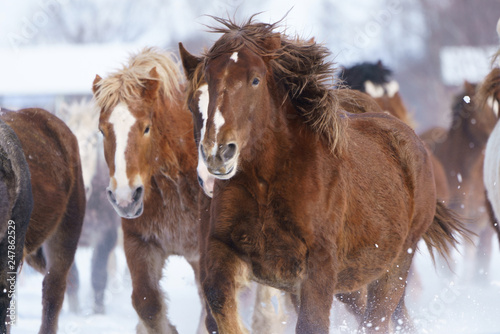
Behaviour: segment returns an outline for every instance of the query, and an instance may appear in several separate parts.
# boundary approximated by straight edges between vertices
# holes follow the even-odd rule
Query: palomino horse
[[[490,263],[492,236],[494,232],[489,221],[493,219],[488,208],[489,204],[486,198],[483,175],[484,152],[488,138],[497,121],[497,114],[494,110],[492,105],[478,101],[476,85],[465,82],[464,91],[455,97],[452,110],[452,122],[449,129],[445,131],[441,128],[431,129],[420,135],[433,150],[433,152],[441,162],[445,169],[450,191],[449,206],[471,222],[469,226],[479,237],[476,247],[469,245],[465,248],[467,258],[465,271],[466,279],[476,282],[486,282]]]
[[[500,144],[500,122],[498,122],[491,133],[486,145],[484,161],[484,173],[483,178],[485,187],[487,192],[487,196],[494,214],[495,219],[490,219],[500,241],[500,228],[498,224],[500,217]],[[500,68],[494,68],[488,75],[480,87],[478,94],[480,100],[477,102],[481,105],[488,104],[498,116],[500,101]]]
[[[24,252],[28,263],[44,275],[42,298],[42,321],[40,333],[56,333],[59,313],[62,307],[68,272],[72,264],[80,235],[85,209],[85,195],[77,140],[68,127],[57,117],[42,109],[24,109],[16,112],[2,110],[0,117],[4,122],[11,126],[19,138],[30,169],[34,204],[32,213],[26,236]]]
[[[341,75],[344,82],[350,88],[364,92],[371,96],[377,103],[383,111],[387,112],[401,120],[413,128],[414,128],[414,123],[399,93],[399,85],[397,81],[389,79],[393,72],[379,61],[376,63],[365,62],[348,68],[343,68]],[[432,162],[436,187],[436,193],[438,198],[446,203],[449,199],[449,189],[445,171],[443,166],[437,157],[429,151]]]
[[[178,333],[168,319],[164,295],[159,285],[165,261],[171,255],[182,255],[192,267],[198,283],[199,252],[198,239],[199,222],[198,217],[198,201],[209,201],[198,186],[196,170],[197,160],[196,148],[192,133],[192,117],[185,107],[180,68],[172,59],[172,55],[152,49],[146,49],[131,58],[124,68],[103,79],[97,75],[93,85],[94,97],[100,109],[99,128],[103,134],[104,153],[109,169],[110,178],[107,196],[115,210],[122,218],[122,227],[124,235],[124,249],[133,284],[132,301],[140,320],[137,330],[142,333]]]
[[[105,171],[107,167],[104,161],[101,136],[98,131],[99,111],[92,101],[83,99],[79,102],[69,103],[63,103],[56,113],[65,121],[77,138],[79,146],[79,151],[82,163],[82,171],[87,201],[86,212],[79,245],[94,247],[91,263],[91,281],[94,292],[94,303],[93,308],[95,313],[104,313],[105,309],[104,302],[104,294],[108,278],[108,262],[110,255],[116,244],[120,222],[114,211],[108,202],[104,191],[93,191],[93,189],[104,190],[109,180],[106,175]],[[79,307],[77,296],[79,285],[79,278],[75,263],[71,270],[67,288],[70,310],[78,311]]]
[[[33,206],[33,200],[30,177],[29,167],[26,161],[19,139],[11,128],[0,119],[0,254],[1,258],[0,265],[0,291],[4,291],[0,297],[0,333],[8,333],[8,327],[17,322],[16,305],[16,300],[12,300],[16,290],[16,274],[22,259],[26,233]]]
[[[239,278],[244,276],[292,293],[298,315],[296,333],[328,333],[330,308],[335,294],[341,294],[358,316],[360,327],[367,332],[388,332],[391,320],[400,328],[412,328],[404,303],[405,281],[417,243],[423,236],[429,246],[446,253],[455,233],[461,231],[461,225],[441,202],[437,202],[429,157],[420,140],[408,126],[393,117],[379,113],[351,114],[339,112],[335,91],[324,81],[332,75],[331,65],[325,59],[329,54],[327,49],[317,44],[293,39],[275,31],[276,24],[253,23],[251,18],[243,27],[228,20],[216,18],[224,27],[212,30],[224,34],[201,59],[182,50],[181,57],[192,86],[190,94],[195,94],[202,77],[208,86],[199,93],[207,108],[195,117],[201,130],[199,151],[208,171],[217,178],[210,209],[210,225],[202,231],[205,250],[202,266],[205,272],[203,291],[216,325],[209,322],[209,332],[238,334],[245,332],[238,317],[235,297]],[[361,302],[349,295],[367,288],[367,299]]]

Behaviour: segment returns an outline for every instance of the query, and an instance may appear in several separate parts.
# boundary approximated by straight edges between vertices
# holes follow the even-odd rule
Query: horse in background
[[[369,95],[375,100],[382,110],[396,117],[413,128],[415,127],[414,122],[404,103],[399,91],[399,82],[390,79],[392,75],[392,71],[379,60],[377,63],[366,62],[346,68],[342,68],[340,76],[344,84],[352,89],[361,91]],[[446,203],[449,199],[450,193],[445,171],[443,166],[437,157],[429,150],[432,162],[436,186],[437,197]]]
[[[59,313],[62,308],[68,273],[73,262],[83,222],[86,201],[77,139],[63,121],[43,109],[24,109],[17,111],[2,110],[0,118],[12,128],[19,138],[30,170],[34,205],[26,235],[24,252],[27,263],[44,275],[42,295],[42,321],[39,333],[56,333]]]
[[[452,122],[447,132],[440,128],[426,130],[421,136],[441,162],[445,169],[450,191],[449,206],[463,217],[470,221],[469,228],[479,236],[476,246],[468,245],[465,249],[466,264],[465,273],[472,282],[485,282],[489,271],[493,230],[490,223],[494,218],[490,212],[483,180],[483,172],[484,152],[488,138],[497,122],[498,114],[498,108],[493,104],[483,103],[478,96],[477,85],[465,81],[463,91],[455,96],[452,106]]]
[[[325,60],[329,53],[327,49],[317,44],[296,39],[275,31],[276,25],[248,22],[240,26],[228,20],[215,18],[222,26],[212,30],[223,35],[203,57],[196,57],[181,51],[184,67],[191,84],[191,97],[200,94],[206,108],[200,108],[201,113],[193,116],[200,136],[199,153],[208,171],[216,178],[210,210],[210,224],[203,232],[205,279],[202,287],[216,324],[208,330],[215,333],[245,333],[237,314],[236,294],[240,277],[248,278],[292,293],[298,315],[296,333],[328,333],[330,308],[334,294],[340,294],[359,320],[361,330],[368,333],[388,332],[391,321],[398,330],[412,328],[404,303],[405,282],[416,245],[422,235],[429,246],[447,252],[449,242],[454,243],[454,234],[463,230],[461,225],[441,202],[436,200],[430,162],[424,146],[408,126],[382,113],[347,114],[339,110],[343,103],[326,81],[332,74],[331,64]],[[362,289],[367,289],[367,299],[357,298]],[[207,88],[200,87],[205,79]]]
[[[7,311],[12,308],[16,309],[16,300],[11,300],[15,295],[18,270],[22,260],[26,234],[33,206],[33,198],[31,186],[31,177],[21,144],[15,133],[7,124],[0,120],[0,258],[0,291],[4,291],[0,296],[0,333],[10,333],[10,325],[17,323],[17,314]]]
[[[484,160],[483,179],[491,209],[493,213],[491,221],[496,232],[500,243],[500,228],[498,222],[500,215],[500,122],[497,122],[487,141],[485,152]],[[498,116],[500,102],[500,68],[496,67],[489,73],[481,85],[478,92],[479,104],[483,105],[487,104]]]
[[[106,174],[107,167],[105,163],[102,147],[102,137],[98,130],[99,116],[99,111],[93,100],[84,99],[70,103],[62,103],[55,114],[63,119],[75,135],[78,141],[82,165],[82,171],[87,201],[86,211],[79,245],[93,248],[91,264],[91,282],[94,294],[93,311],[98,314],[105,313],[104,294],[108,279],[108,264],[110,256],[116,244],[120,222],[113,209],[106,199],[105,191],[108,181]],[[75,263],[72,268],[67,290],[69,299],[70,310],[77,312],[79,308],[78,296],[79,278]]]

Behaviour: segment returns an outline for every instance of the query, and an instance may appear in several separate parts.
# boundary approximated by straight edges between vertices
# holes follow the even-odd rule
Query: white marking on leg
[[[126,202],[130,203],[131,199],[131,192],[126,171],[126,159],[125,154],[127,147],[129,134],[132,127],[135,123],[136,119],[130,112],[127,105],[124,103],[119,103],[111,113],[109,121],[113,128],[115,134],[116,146],[114,164],[115,162],[115,172],[113,176],[116,181],[116,198],[118,203],[122,202]]]
[[[233,52],[233,53],[230,58],[232,60],[236,63],[238,60],[238,52]]]
[[[374,83],[368,80],[364,84],[365,88],[365,92],[374,98],[379,98],[383,96],[384,94],[384,89],[382,86],[373,84]]]
[[[394,97],[395,94],[398,93],[399,89],[399,85],[397,81],[393,80],[386,84],[385,83],[385,87],[387,94],[389,97],[390,98]]]

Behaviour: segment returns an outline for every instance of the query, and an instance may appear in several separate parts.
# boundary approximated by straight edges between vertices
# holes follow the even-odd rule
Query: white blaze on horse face
[[[499,103],[497,99],[496,99],[492,96],[491,96],[487,98],[487,102],[488,106],[492,109],[495,114],[495,115],[498,119],[499,113]]]
[[[224,125],[225,121],[225,120],[222,114],[219,109],[218,107],[214,115],[214,120],[213,120],[215,128],[215,143],[212,149],[212,154],[214,155],[216,154],[217,146],[217,139],[218,133],[221,127]]]
[[[234,61],[236,63],[238,60],[238,52],[234,52],[231,56],[230,59]]]
[[[206,125],[208,117],[208,108],[209,100],[208,85],[204,85],[199,88],[199,90],[201,93],[199,97],[198,105],[198,109],[201,114],[203,123],[200,132],[200,143],[203,139],[206,131]]]
[[[399,89],[399,85],[397,81],[393,80],[386,84],[385,85],[385,89],[389,98],[395,97],[394,96],[397,92],[398,94]]]
[[[203,139],[206,131],[206,125],[208,117],[208,108],[209,100],[208,85],[204,85],[199,88],[200,93],[198,104],[198,109],[202,117],[203,124],[200,133],[200,144]],[[198,157],[198,162],[197,171],[198,175],[203,183],[203,189],[207,196],[212,197],[213,191],[214,182],[214,178],[208,171],[207,167],[205,163],[201,157],[201,152],[199,152]]]
[[[119,103],[113,110],[109,119],[109,122],[113,127],[116,142],[115,157],[114,156],[115,171],[112,177],[116,183],[116,189],[114,189],[117,202],[119,205],[124,206],[128,205],[132,200],[132,192],[127,175],[127,169],[125,153],[127,148],[129,134],[132,127],[136,123],[136,118],[131,113],[125,103]],[[136,176],[134,179],[134,185],[138,185],[142,184],[140,177]],[[111,190],[113,183],[111,179],[110,184]]]
[[[374,98],[379,98],[383,96],[385,92],[383,87],[379,85],[376,85],[372,82],[368,80],[364,84],[365,88],[365,92]]]

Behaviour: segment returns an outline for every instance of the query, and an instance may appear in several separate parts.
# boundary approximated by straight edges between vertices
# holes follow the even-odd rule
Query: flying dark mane
[[[338,108],[339,102],[333,87],[334,82],[333,78],[334,72],[333,63],[326,59],[330,56],[330,52],[325,46],[318,44],[311,40],[307,41],[299,38],[291,38],[281,32],[276,32],[280,22],[271,24],[259,23],[253,23],[253,15],[246,23],[239,25],[229,19],[213,17],[222,27],[211,27],[211,32],[224,34],[205,55],[205,62],[226,53],[236,52],[245,46],[262,57],[270,59],[269,63],[275,80],[299,113],[315,132],[326,138],[332,150],[341,149],[345,140],[344,130],[345,122]],[[269,50],[268,41],[279,36],[281,44],[278,49]]]
[[[348,68],[343,69],[341,76],[343,81],[344,79],[344,84],[348,86],[352,89],[359,90],[365,92],[365,87],[364,85],[366,81],[370,81],[377,85],[383,85],[389,82],[389,78],[392,74],[392,71],[383,65],[381,61],[376,62],[378,63],[373,63],[365,62],[358,64]]]

